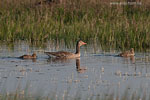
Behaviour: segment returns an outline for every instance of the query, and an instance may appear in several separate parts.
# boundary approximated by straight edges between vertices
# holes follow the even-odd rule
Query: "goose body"
[[[134,49],[132,48],[128,51],[126,51],[119,54],[119,56],[124,57],[130,57],[135,56]]]
[[[80,40],[79,40],[76,45],[76,52],[74,53],[64,51],[52,52],[46,52],[44,53],[51,57],[52,56],[53,56],[57,58],[76,58],[80,57],[80,46],[87,44],[86,43]]]
[[[36,59],[37,57],[35,53],[31,54],[33,55],[23,55],[18,58],[27,59]]]

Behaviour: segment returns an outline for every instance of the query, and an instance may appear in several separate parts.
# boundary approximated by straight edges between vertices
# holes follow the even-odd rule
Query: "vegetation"
[[[113,93],[106,93],[94,95],[93,93],[93,95],[91,94],[83,97],[83,95],[78,93],[77,93],[73,96],[68,95],[67,93],[62,95],[58,95],[54,92],[50,93],[49,96],[44,96],[40,95],[43,93],[39,93],[32,95],[34,94],[29,94],[29,92],[25,91],[26,92],[17,90],[16,92],[10,93],[6,93],[0,94],[0,100],[149,100],[149,95],[146,91],[145,89],[140,89],[140,88],[134,91],[133,89],[132,92],[128,89],[126,90],[122,93],[115,94]]]
[[[75,41],[80,38],[85,41],[93,40],[99,42],[103,46],[110,46],[114,48],[119,48],[120,46],[123,50],[125,47],[131,48],[131,47],[139,49],[145,48],[144,49],[150,48],[150,5],[148,5],[148,0],[143,0],[141,5],[111,5],[110,0],[60,0],[61,2],[56,1],[47,3],[38,3],[43,1],[41,0],[0,0],[0,41],[14,42],[20,40],[25,40],[33,42],[34,41],[42,41],[54,40]]]

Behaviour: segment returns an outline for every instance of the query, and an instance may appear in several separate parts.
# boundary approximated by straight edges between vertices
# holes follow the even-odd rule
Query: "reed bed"
[[[92,94],[85,96],[81,95],[83,94],[77,93],[77,94],[73,96],[69,96],[68,94],[58,95],[56,94],[58,93],[53,92],[51,93],[47,96],[42,96],[41,93],[36,92],[38,93],[33,95],[31,93],[26,91],[27,92],[17,90],[15,93],[15,91],[11,93],[6,93],[0,94],[0,100],[149,100],[149,93],[147,93],[141,89],[137,89],[135,92],[134,90],[131,94],[131,91],[127,89],[127,91],[126,89],[122,95],[121,95],[118,93],[117,95],[113,93],[106,93],[94,95],[95,94],[91,95]]]
[[[67,42],[73,41],[74,42],[80,38],[85,41],[95,41],[99,42],[103,46],[107,46],[115,48],[130,48],[132,47],[138,49],[146,49],[150,48],[150,5],[148,0],[142,0],[140,5],[111,5],[112,2],[115,2],[115,0],[109,1],[111,0],[54,0],[53,2],[47,3],[42,2],[42,0],[0,0],[0,41],[15,42],[13,41],[24,40],[33,42],[36,41],[42,41],[42,42],[50,40],[57,40],[55,41],[63,40]],[[124,0],[120,0],[120,2],[125,2]],[[135,0],[138,2],[140,1]]]

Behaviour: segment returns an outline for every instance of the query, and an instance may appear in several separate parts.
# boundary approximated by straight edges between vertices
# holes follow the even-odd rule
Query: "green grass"
[[[40,41],[57,40],[74,41],[74,42],[80,38],[85,41],[95,40],[103,46],[107,46],[115,48],[130,48],[132,47],[138,49],[146,49],[150,48],[150,10],[149,5],[145,5],[147,1],[142,2],[142,6],[118,6],[114,5],[110,6],[110,2],[101,0],[78,0],[76,1],[72,0],[68,0],[64,3],[53,3],[50,5],[37,5],[38,1],[34,0],[1,0],[0,3],[0,41],[15,42],[13,41],[24,40],[33,42],[34,41]]]

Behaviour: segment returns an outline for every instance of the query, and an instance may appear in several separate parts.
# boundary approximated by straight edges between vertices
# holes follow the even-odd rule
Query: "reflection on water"
[[[77,58],[76,61],[76,68],[79,73],[83,73],[88,69],[85,67],[81,67],[80,64],[80,58]]]
[[[76,68],[77,72],[82,73],[83,73],[88,69],[86,67],[80,66],[80,58],[69,59],[65,58],[55,58],[51,57],[53,58],[48,58],[47,62],[50,63],[68,63],[72,60],[75,60],[76,62]]]
[[[52,63],[67,63],[71,60],[64,58],[52,58],[54,57],[50,58],[52,57],[48,58],[47,62]]]
[[[119,99],[127,89],[130,95],[133,91],[137,91],[138,89],[142,88],[144,92],[141,92],[141,96],[147,93],[147,97],[149,97],[150,89],[149,90],[150,82],[150,53],[136,52],[134,57],[129,58],[119,57],[114,56],[120,53],[116,50],[106,51],[101,50],[97,45],[97,48],[93,50],[92,45],[90,48],[90,45],[86,47],[81,47],[81,57],[78,59],[62,59],[50,58],[44,54],[44,51],[57,51],[64,50],[74,52],[74,46],[68,49],[63,45],[57,45],[57,49],[54,43],[48,43],[45,48],[30,46],[24,42],[20,44],[14,44],[13,49],[9,49],[6,45],[2,45],[0,51],[0,92],[6,91],[9,92],[13,92],[19,87],[23,92],[25,89],[28,82],[29,84],[29,90],[31,94],[35,94],[39,91],[42,91],[43,95],[47,95],[54,92],[61,97],[67,93],[68,97],[76,97],[77,93],[81,95],[81,98],[86,98],[87,95],[92,96],[98,96],[102,94],[109,94],[113,93],[116,98],[117,98],[119,94]],[[18,59],[19,56],[25,54],[30,54],[34,52],[36,52],[38,57],[37,59],[27,59],[29,60]]]
[[[130,59],[132,62],[133,63],[135,63],[135,57],[133,56],[131,56]]]

